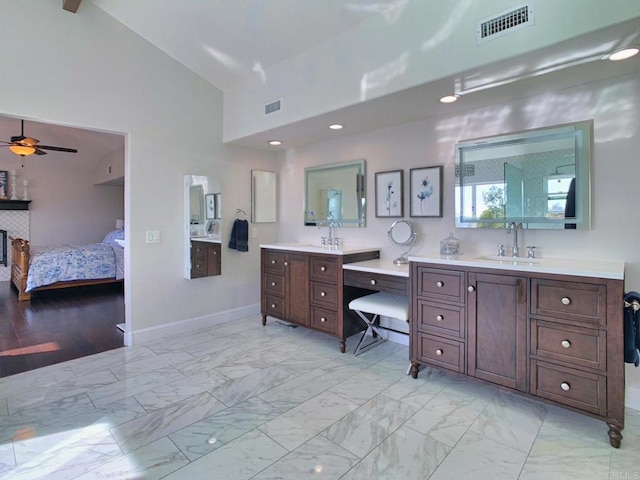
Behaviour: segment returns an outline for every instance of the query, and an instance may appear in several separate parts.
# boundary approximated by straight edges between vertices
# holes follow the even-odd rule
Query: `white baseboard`
[[[125,330],[124,334],[126,346],[138,345],[153,340],[174,335],[182,334],[227,322],[260,314],[260,304],[255,304],[225,311],[164,324],[134,331],[133,332]]]
[[[640,387],[625,387],[625,407],[630,408],[637,410],[640,410]]]

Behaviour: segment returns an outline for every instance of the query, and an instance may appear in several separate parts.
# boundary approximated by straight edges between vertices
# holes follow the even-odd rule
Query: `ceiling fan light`
[[[33,154],[36,150],[35,148],[31,146],[19,145],[10,145],[9,150],[15,154],[23,157],[26,156]]]

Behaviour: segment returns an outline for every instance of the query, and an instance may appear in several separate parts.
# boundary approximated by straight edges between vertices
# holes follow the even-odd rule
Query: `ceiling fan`
[[[77,153],[79,150],[69,148],[43,145],[39,145],[39,140],[31,137],[25,137],[24,132],[24,120],[21,120],[21,134],[18,136],[13,136],[10,138],[10,142],[0,140],[0,147],[7,146],[13,153],[22,157],[30,155],[35,153],[37,155],[44,155],[48,153],[43,150],[48,150],[72,153]]]

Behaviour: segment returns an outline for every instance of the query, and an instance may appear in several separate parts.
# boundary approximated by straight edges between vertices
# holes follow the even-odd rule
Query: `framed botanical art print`
[[[404,216],[403,201],[403,170],[380,172],[375,173],[375,217],[400,218]]]
[[[206,219],[217,219],[216,212],[216,199],[215,194],[206,194],[205,197]]]
[[[442,190],[443,166],[434,166],[432,167],[426,167],[410,169],[410,217],[442,217]]]

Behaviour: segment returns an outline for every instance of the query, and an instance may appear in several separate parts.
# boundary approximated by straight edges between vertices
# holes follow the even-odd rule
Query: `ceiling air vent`
[[[479,44],[485,41],[509,34],[520,29],[534,24],[534,13],[532,3],[527,3],[502,12],[494,16],[482,20],[477,23],[477,43]]]
[[[264,109],[264,114],[267,115],[275,113],[280,111],[282,107],[282,101],[283,100],[279,99],[278,100],[265,104]]]

